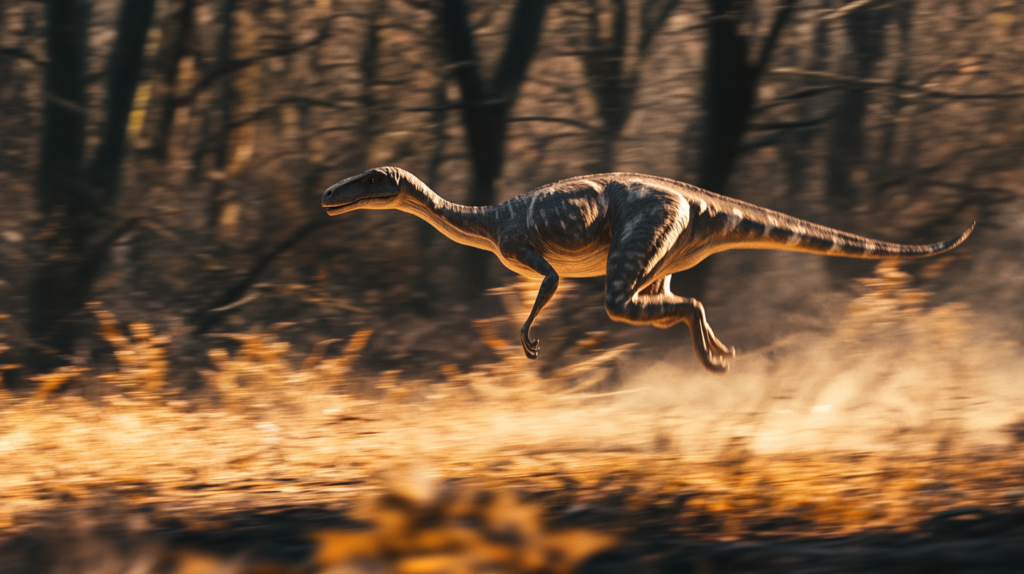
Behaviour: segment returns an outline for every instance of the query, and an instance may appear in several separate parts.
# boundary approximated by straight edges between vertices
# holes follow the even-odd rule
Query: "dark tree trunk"
[[[751,38],[741,29],[751,7],[751,0],[709,0],[711,15],[704,78],[703,104],[705,112],[697,170],[697,185],[717,193],[726,193],[727,185],[740,151],[740,143],[747,130],[756,100],[757,85],[797,0],[781,0],[768,36],[763,40],[760,52],[751,58]],[[711,266],[708,260],[682,275],[681,292],[698,298],[704,295]]]
[[[799,201],[806,187],[807,179],[806,171],[815,158],[809,147],[817,136],[817,130],[806,129],[796,131],[793,136],[783,140],[780,150],[786,163],[787,185],[787,194],[789,202],[794,204]],[[820,19],[815,25],[814,38],[811,50],[809,69],[816,71],[824,71],[827,67],[830,46],[829,41],[829,21]],[[800,121],[809,121],[813,118],[820,116],[820,104],[814,99],[799,104]],[[831,0],[821,0],[819,6],[823,11],[829,9]],[[811,80],[812,86],[819,82]]]
[[[908,0],[893,4],[893,15],[897,25],[899,40],[899,51],[896,61],[896,70],[894,82],[901,85],[908,83],[910,72],[912,48],[913,15],[914,3]],[[894,90],[890,97],[889,108],[889,115],[891,119],[886,125],[880,142],[879,165],[882,170],[888,170],[894,167],[898,170],[905,171],[900,167],[896,166],[895,147],[896,133],[900,122],[897,121],[907,100],[902,93]],[[875,195],[873,199],[877,202],[881,200],[880,194],[885,188],[879,184],[875,188]],[[879,173],[874,179],[877,181],[888,174]]]
[[[464,0],[444,0],[441,13],[444,34],[463,100],[460,107],[466,135],[466,142],[472,165],[472,180],[469,201],[471,205],[489,205],[495,202],[495,181],[501,176],[508,116],[537,45],[546,5],[545,0],[519,0],[514,8],[513,21],[497,71],[490,82],[485,82],[481,76]],[[471,296],[481,295],[488,285],[488,266],[491,261],[488,253],[478,250],[467,250],[466,255],[466,286]]]
[[[103,206],[112,204],[116,196],[119,183],[120,168],[126,147],[128,118],[132,110],[136,88],[141,77],[145,43],[153,14],[154,0],[124,0],[118,30],[118,34],[108,69],[109,76],[106,107],[106,120],[100,145],[93,160],[89,179]]]
[[[613,170],[615,144],[627,120],[631,97],[635,87],[624,73],[627,36],[628,13],[625,0],[612,0],[610,8],[612,15],[609,29],[602,29],[601,11],[606,8],[593,1],[590,8],[590,27],[588,31],[586,55],[584,59],[584,66],[598,104],[598,111],[603,121],[603,128],[599,143],[600,149],[593,171],[604,172]]]
[[[165,42],[162,61],[162,96],[157,106],[157,120],[149,153],[158,160],[167,160],[175,113],[179,107],[178,94],[179,71],[182,59],[189,53],[192,41],[195,0],[181,0],[177,11],[168,20],[168,28],[165,32]]]
[[[756,85],[752,70],[747,61],[749,38],[740,32],[741,21],[747,18],[751,0],[710,0],[712,10],[705,68],[705,85],[703,93],[704,124],[697,170],[697,185],[718,193],[723,193],[736,159],[739,143],[748,125]]]
[[[590,7],[584,62],[585,70],[595,95],[603,125],[594,171],[606,172],[614,170],[614,154],[615,146],[631,114],[638,81],[640,68],[654,37],[667,21],[670,14],[678,4],[678,0],[647,0],[641,5],[640,38],[636,56],[631,63],[627,62],[627,43],[629,35],[629,10],[626,0],[611,0],[611,7],[601,6],[594,0]],[[608,29],[602,28],[601,10],[611,10],[612,16]]]
[[[41,233],[44,258],[35,271],[31,286],[28,331],[45,352],[32,360],[38,369],[55,365],[53,354],[70,354],[78,334],[72,316],[84,306],[109,244],[133,225],[133,221],[112,227],[108,211],[116,198],[118,168],[123,155],[125,139],[124,130],[142,64],[142,49],[152,12],[153,0],[128,0],[125,4],[111,62],[106,125],[93,167],[88,175],[83,172],[86,116],[86,70],[88,10],[84,0],[50,0],[47,6],[48,63],[46,73],[47,96],[38,195],[39,210],[44,216]]]
[[[363,82],[362,91],[359,97],[359,103],[364,113],[362,121],[361,133],[365,143],[357,153],[356,163],[366,168],[371,167],[365,164],[369,157],[371,147],[370,143],[376,138],[380,129],[381,115],[379,107],[380,103],[376,92],[379,76],[379,66],[380,36],[382,25],[382,12],[381,3],[373,3],[367,16],[366,36],[360,56],[359,65]]]
[[[86,117],[86,87],[85,83],[87,38],[89,12],[87,0],[49,0],[47,7],[47,30],[48,62],[45,79],[46,96],[38,199],[40,212],[48,216],[60,212],[95,211],[95,206],[88,193],[81,186],[81,173],[84,148]]]
[[[86,124],[86,87],[85,82],[87,34],[89,12],[86,0],[50,0],[47,5],[48,64],[45,78],[46,96],[37,206],[44,217],[42,227],[44,259],[35,271],[31,286],[28,331],[42,347],[61,353],[69,352],[75,336],[71,327],[63,321],[84,304],[83,283],[83,263],[88,251],[87,244],[98,227],[99,205],[81,178]]]
[[[214,180],[208,212],[208,229],[216,236],[221,229],[220,222],[224,207],[231,199],[231,191],[226,182],[225,171],[229,162],[231,128],[234,100],[234,89],[232,75],[225,72],[230,68],[232,59],[233,21],[233,14],[235,7],[235,0],[221,0],[220,29],[217,46],[217,71],[222,75],[220,83],[219,115],[215,128],[218,134],[214,152],[214,164],[217,175]]]
[[[862,177],[868,175],[865,165],[863,120],[867,112],[869,93],[865,87],[851,85],[841,94],[827,144],[826,174],[827,199],[837,225],[843,226],[852,219],[854,209],[862,198],[858,197],[858,183],[851,180],[856,170]],[[864,78],[873,77],[877,63],[884,54],[884,37],[888,8],[865,7],[852,12],[845,17],[848,36],[853,48],[854,76]],[[826,263],[835,283],[844,284],[852,277],[862,275],[870,268],[870,264],[830,259]]]
[[[828,143],[827,180],[828,199],[833,210],[839,214],[849,214],[858,201],[856,188],[851,182],[852,172],[863,165],[864,159],[863,122],[867,109],[869,93],[864,87],[851,86],[843,92],[835,114],[835,118]],[[884,33],[887,10],[880,8],[867,8],[854,11],[846,16],[847,31],[853,48],[854,76],[864,78],[872,77],[877,63],[884,53]]]
[[[782,0],[776,12],[774,22],[768,37],[764,39],[760,52],[751,63],[750,50],[751,38],[741,30],[743,21],[747,19],[751,4],[751,0],[708,0],[712,9],[705,69],[705,83],[703,98],[705,112],[701,146],[697,169],[697,185],[718,193],[724,193],[740,151],[740,143],[747,130],[756,100],[757,85],[775,47],[782,30],[789,18],[796,0]]]

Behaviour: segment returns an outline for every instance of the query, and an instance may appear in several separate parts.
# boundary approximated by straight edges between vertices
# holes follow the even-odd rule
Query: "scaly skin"
[[[419,216],[455,242],[493,252],[507,268],[522,275],[543,278],[533,309],[519,332],[527,358],[537,359],[540,343],[530,337],[531,324],[556,291],[561,277],[606,276],[605,307],[614,321],[668,328],[680,322],[688,324],[698,359],[711,371],[724,372],[735,352],[716,338],[708,324],[701,302],[673,294],[670,289],[671,274],[689,269],[711,254],[731,249],[768,249],[867,259],[904,259],[924,257],[946,252],[963,242],[973,230],[974,224],[955,239],[929,245],[909,245],[877,241],[825,227],[676,181],[642,174],[614,173],[576,177],[546,185],[496,206],[468,207],[445,201],[409,172],[395,167],[380,167],[340,182],[325,191],[321,205],[333,216],[360,209],[395,209]]]

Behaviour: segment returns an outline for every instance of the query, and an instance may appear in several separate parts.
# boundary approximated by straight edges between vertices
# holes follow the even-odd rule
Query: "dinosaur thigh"
[[[665,289],[663,282],[667,273],[663,273],[667,255],[686,225],[678,215],[681,211],[678,204],[654,203],[649,205],[634,205],[629,217],[618,218],[613,223],[605,267],[606,283],[606,307],[614,319],[645,324],[651,323],[645,315],[650,311],[641,304],[639,309],[634,307],[639,303],[637,295],[643,293],[645,301],[650,296],[661,295]],[[612,312],[620,312],[619,317]]]

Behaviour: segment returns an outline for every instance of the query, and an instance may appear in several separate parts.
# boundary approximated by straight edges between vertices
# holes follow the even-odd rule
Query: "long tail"
[[[764,249],[803,252],[832,256],[868,259],[905,259],[926,257],[946,252],[960,245],[971,233],[975,226],[975,222],[957,237],[946,241],[924,245],[912,245],[873,240],[865,237],[837,230],[748,204],[748,209],[726,205],[717,218],[723,223],[722,241],[726,249]]]

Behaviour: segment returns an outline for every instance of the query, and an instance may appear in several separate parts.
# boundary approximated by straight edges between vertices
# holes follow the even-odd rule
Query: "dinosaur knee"
[[[634,322],[633,313],[631,307],[631,299],[627,293],[606,293],[605,300],[605,308],[608,315],[612,320],[619,322]]]

